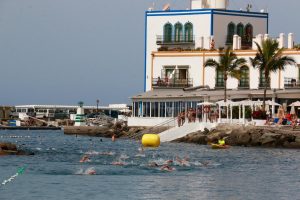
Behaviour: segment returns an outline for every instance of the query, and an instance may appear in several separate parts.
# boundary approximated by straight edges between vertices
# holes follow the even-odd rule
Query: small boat
[[[228,145],[224,145],[216,144],[212,143],[211,146],[212,149],[227,149],[231,147]]]

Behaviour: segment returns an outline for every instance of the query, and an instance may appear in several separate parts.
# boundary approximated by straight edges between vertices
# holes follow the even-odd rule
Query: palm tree
[[[227,100],[227,82],[228,76],[234,77],[235,78],[240,79],[241,74],[240,72],[240,68],[244,66],[248,66],[246,65],[247,61],[243,58],[237,58],[236,54],[228,47],[225,51],[221,50],[220,51],[219,62],[216,61],[212,59],[208,59],[205,63],[205,67],[213,67],[223,72],[224,86],[224,102],[228,101]]]
[[[252,66],[259,69],[264,75],[264,81],[265,79],[264,86],[263,107],[263,111],[265,111],[265,107],[266,93],[268,86],[270,86],[270,73],[272,72],[276,72],[279,70],[284,70],[286,65],[291,65],[296,63],[294,59],[291,57],[287,56],[283,56],[283,48],[279,48],[279,43],[275,40],[271,39],[267,39],[263,41],[261,46],[257,43],[256,43],[258,50],[257,54],[254,58],[250,58]]]

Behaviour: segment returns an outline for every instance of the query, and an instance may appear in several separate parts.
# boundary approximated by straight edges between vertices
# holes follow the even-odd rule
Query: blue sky
[[[75,104],[81,100],[90,105],[95,105],[98,98],[102,106],[111,103],[130,103],[129,97],[143,91],[144,49],[144,12],[154,1],[156,9],[161,9],[164,3],[171,3],[171,9],[186,9],[189,4],[189,0],[154,0],[136,0],[114,1],[92,0],[0,0],[0,84],[1,88],[0,99],[0,105],[39,104]],[[296,37],[296,44],[300,38],[300,29],[297,25],[299,16],[298,11],[300,0],[281,1],[277,0],[253,0],[249,1],[231,0],[231,9],[245,8],[247,3],[253,3],[253,10],[267,9],[270,14],[270,34],[275,37],[281,32],[287,33],[294,32]]]

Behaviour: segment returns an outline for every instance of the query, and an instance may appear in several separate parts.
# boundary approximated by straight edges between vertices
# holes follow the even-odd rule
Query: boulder
[[[16,145],[8,142],[0,142],[0,156],[9,155],[34,155],[33,153],[22,150],[18,150]]]
[[[300,144],[300,136],[296,136],[295,139],[295,143],[296,143]]]
[[[221,132],[217,130],[215,130],[215,131],[209,134],[206,139],[207,143],[215,143],[219,140],[217,139],[220,139],[220,135],[224,134],[224,132]]]
[[[188,142],[198,144],[207,144],[206,140],[207,138],[206,136],[201,134],[202,135],[198,134],[196,135],[190,136],[188,140]]]
[[[7,142],[4,143],[3,141],[1,144],[0,142],[0,149],[2,150],[17,151],[17,148],[15,144]]]
[[[261,144],[260,139],[262,135],[262,132],[260,130],[254,129],[253,130],[249,130],[248,133],[249,133],[251,137],[250,142],[249,142],[251,146],[260,146]]]
[[[289,148],[300,148],[300,143],[294,142],[289,143],[289,142],[286,141],[283,145],[284,147]]]
[[[280,139],[281,135],[281,134],[274,133],[268,132],[265,133],[260,137],[259,141],[262,145],[267,146],[269,146],[270,144],[274,144]],[[271,145],[272,146],[274,145]]]
[[[233,145],[231,146],[240,145],[248,145],[250,140],[250,136],[249,136],[248,132],[241,127],[240,127],[232,130],[231,133],[226,135],[227,137],[225,139],[226,144]]]

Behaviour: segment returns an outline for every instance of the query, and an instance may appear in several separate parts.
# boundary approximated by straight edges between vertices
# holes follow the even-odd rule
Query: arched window
[[[265,87],[266,82],[265,75],[264,71],[262,70],[260,70],[259,85],[260,88]]]
[[[235,33],[235,24],[232,22],[228,24],[227,31],[227,39],[226,43],[228,44],[232,44],[233,42],[233,37]]]
[[[175,26],[175,42],[179,42],[183,40],[183,27],[181,23],[176,23]]]
[[[224,72],[222,70],[218,69],[216,71],[216,87],[224,87]]]
[[[237,35],[239,35],[241,37],[245,36],[244,35],[244,25],[241,23],[240,22],[237,26]]]
[[[172,25],[169,23],[168,23],[164,25],[164,34],[163,39],[164,37],[164,42],[171,42],[172,40]]]
[[[252,44],[253,32],[253,26],[251,24],[247,24],[245,27],[245,42],[250,43],[248,44]]]
[[[186,23],[184,27],[185,31],[185,40],[186,42],[190,42],[193,41],[193,27],[192,23],[188,22],[189,23]]]
[[[245,88],[249,88],[249,68],[245,66],[240,69],[241,75],[240,80],[239,87]]]

